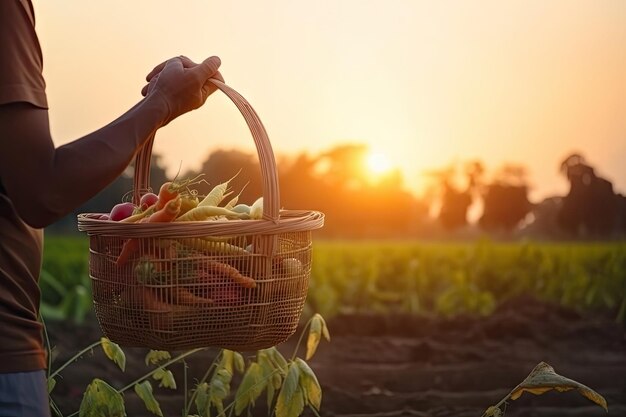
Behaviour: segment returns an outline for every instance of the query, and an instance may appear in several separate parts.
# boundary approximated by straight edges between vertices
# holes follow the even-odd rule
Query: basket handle
[[[277,168],[272,148],[266,131],[257,114],[247,101],[237,92],[219,80],[212,79],[208,80],[231,99],[243,116],[249,128],[255,143],[260,163],[263,187],[263,219],[276,222],[279,218],[280,202]],[[152,135],[139,151],[135,158],[134,185],[133,200],[134,204],[138,205],[141,195],[148,190],[150,177],[150,165],[154,135]]]

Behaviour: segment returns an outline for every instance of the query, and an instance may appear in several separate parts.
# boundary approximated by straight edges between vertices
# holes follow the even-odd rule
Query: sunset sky
[[[398,0],[246,1],[57,1],[33,0],[43,55],[53,137],[58,146],[105,125],[138,101],[146,73],[162,60],[182,53],[198,61],[210,55],[219,55],[223,63],[221,70],[228,84],[240,92],[258,112],[269,133],[275,153],[317,152],[345,142],[362,142],[388,157],[392,166],[401,167],[408,187],[418,191],[424,186],[423,172],[452,162],[480,158],[492,170],[505,162],[522,163],[529,168],[533,199],[567,191],[567,183],[558,174],[558,164],[569,152],[578,151],[622,192],[626,194],[626,1],[482,1],[478,2]],[[202,109],[182,117],[158,133],[155,151],[161,153],[173,174],[182,162],[183,170],[196,167],[216,148],[240,148],[253,151],[252,140],[234,106],[216,92]]]

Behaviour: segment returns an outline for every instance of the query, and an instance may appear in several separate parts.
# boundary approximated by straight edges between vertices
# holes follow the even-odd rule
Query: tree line
[[[344,144],[314,155],[302,153],[293,157],[279,157],[277,161],[282,208],[317,210],[326,213],[326,225],[319,235],[340,238],[420,237],[455,236],[469,231],[505,236],[527,235],[540,238],[575,239],[595,239],[618,238],[626,236],[626,197],[615,192],[611,183],[597,175],[596,170],[579,154],[570,155],[560,163],[561,172],[571,184],[567,195],[551,197],[535,204],[528,200],[529,187],[524,166],[507,164],[487,179],[485,166],[479,160],[465,163],[461,172],[452,166],[428,173],[432,183],[425,196],[419,197],[408,191],[400,170],[392,170],[374,180],[364,165],[369,149],[362,144]],[[257,155],[237,150],[217,150],[210,154],[199,170],[180,173],[179,178],[189,178],[201,175],[205,181],[196,186],[200,194],[206,194],[214,185],[232,178],[231,187],[235,193],[241,192],[240,201],[250,204],[263,194],[260,167]],[[129,202],[132,185],[132,163],[128,170],[100,193],[77,210],[50,228],[52,232],[67,232],[76,230],[76,214],[87,212],[106,212],[123,199]],[[155,190],[168,179],[159,156],[153,154],[151,168],[151,186]],[[482,211],[475,225],[468,223],[468,209],[477,200],[482,204]],[[439,208],[433,212],[434,204]]]

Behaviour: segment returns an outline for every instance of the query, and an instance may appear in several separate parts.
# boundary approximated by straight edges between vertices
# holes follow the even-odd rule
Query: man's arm
[[[43,228],[64,216],[99,192],[124,171],[137,151],[156,130],[179,115],[202,105],[213,89],[207,88],[209,78],[217,73],[219,59],[211,58],[192,68],[184,68],[180,59],[176,58],[169,61],[160,71],[156,80],[152,81],[146,97],[130,110],[108,125],[77,140],[55,149],[49,130],[48,111],[23,102],[0,105],[0,180],[20,217],[32,227]]]

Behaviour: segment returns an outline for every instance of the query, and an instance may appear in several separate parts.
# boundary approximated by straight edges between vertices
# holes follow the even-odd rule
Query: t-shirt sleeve
[[[48,105],[45,90],[45,83],[42,72],[43,68],[43,62],[41,50],[35,30],[32,9],[28,10],[26,3],[31,3],[18,0],[0,0],[0,105],[17,102],[28,102],[38,107],[47,109]]]

